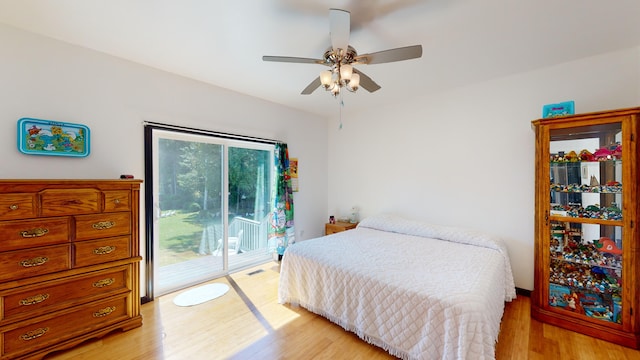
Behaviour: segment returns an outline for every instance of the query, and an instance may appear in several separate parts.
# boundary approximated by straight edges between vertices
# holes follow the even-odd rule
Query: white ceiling
[[[319,58],[330,44],[328,8],[351,10],[352,29],[350,44],[361,54],[417,44],[423,45],[423,58],[401,62],[357,67],[383,87],[373,94],[364,90],[344,95],[344,104],[354,110],[382,103],[399,102],[410,96],[441,91],[464,85],[599,54],[640,45],[640,0],[373,0],[365,1],[269,0],[0,0],[0,22],[68,42],[308,112],[329,116],[335,115],[339,108],[337,101],[321,88],[306,96],[299,93],[326,68],[321,65],[265,62],[260,59],[264,55],[274,55]]]

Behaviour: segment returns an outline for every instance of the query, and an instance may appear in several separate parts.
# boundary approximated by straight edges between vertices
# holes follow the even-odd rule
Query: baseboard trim
[[[530,297],[532,292],[531,290],[524,289],[516,287],[516,294],[518,295],[527,296],[525,297]]]

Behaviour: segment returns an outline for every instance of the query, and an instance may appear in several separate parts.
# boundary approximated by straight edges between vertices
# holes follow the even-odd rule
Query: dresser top
[[[63,189],[85,188],[92,188],[102,190],[129,189],[134,189],[139,188],[142,181],[141,179],[0,179],[0,193],[35,192],[46,189],[65,188]]]

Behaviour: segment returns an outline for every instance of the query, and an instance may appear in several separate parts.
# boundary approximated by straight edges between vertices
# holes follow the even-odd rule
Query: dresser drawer
[[[101,191],[94,189],[49,189],[39,192],[41,206],[40,213],[43,216],[53,216],[96,213],[100,212],[101,204]]]
[[[32,217],[36,215],[36,196],[32,193],[9,193],[0,195],[0,220],[28,218]]]
[[[70,245],[56,245],[45,247],[32,249],[11,251],[10,252],[0,253],[0,281],[12,280],[46,274],[64,270],[70,269]]]
[[[29,220],[0,222],[0,251],[14,250],[69,242],[69,238],[70,218],[62,217],[60,218],[53,218]]]
[[[107,212],[126,211],[130,209],[130,191],[120,191],[114,190],[112,191],[104,191],[104,200],[105,198],[104,207],[104,211]]]
[[[68,307],[72,304],[89,301],[98,297],[103,298],[121,292],[128,292],[127,281],[129,274],[128,266],[121,267],[84,275],[80,277],[74,277],[62,282],[57,280],[3,293],[1,297],[4,311],[1,319],[2,323],[33,317]]]
[[[2,331],[2,342],[4,346],[2,355],[11,358],[41,349],[54,343],[59,342],[79,336],[91,331],[129,318],[127,311],[127,301],[126,296],[79,306],[74,311],[14,329]]]
[[[76,240],[85,240],[130,234],[131,228],[129,212],[123,212],[121,213],[111,213],[92,215],[84,215],[75,217],[76,221]]]
[[[96,240],[85,241],[74,243],[75,250],[74,267],[79,267],[93,265],[127,258],[131,256],[130,245],[130,236],[122,236],[118,237]]]

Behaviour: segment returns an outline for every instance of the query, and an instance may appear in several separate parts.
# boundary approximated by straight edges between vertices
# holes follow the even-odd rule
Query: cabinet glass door
[[[548,306],[558,311],[570,312],[598,321],[622,324],[623,247],[622,174],[622,123],[616,122],[578,127],[549,129],[549,211]]]

